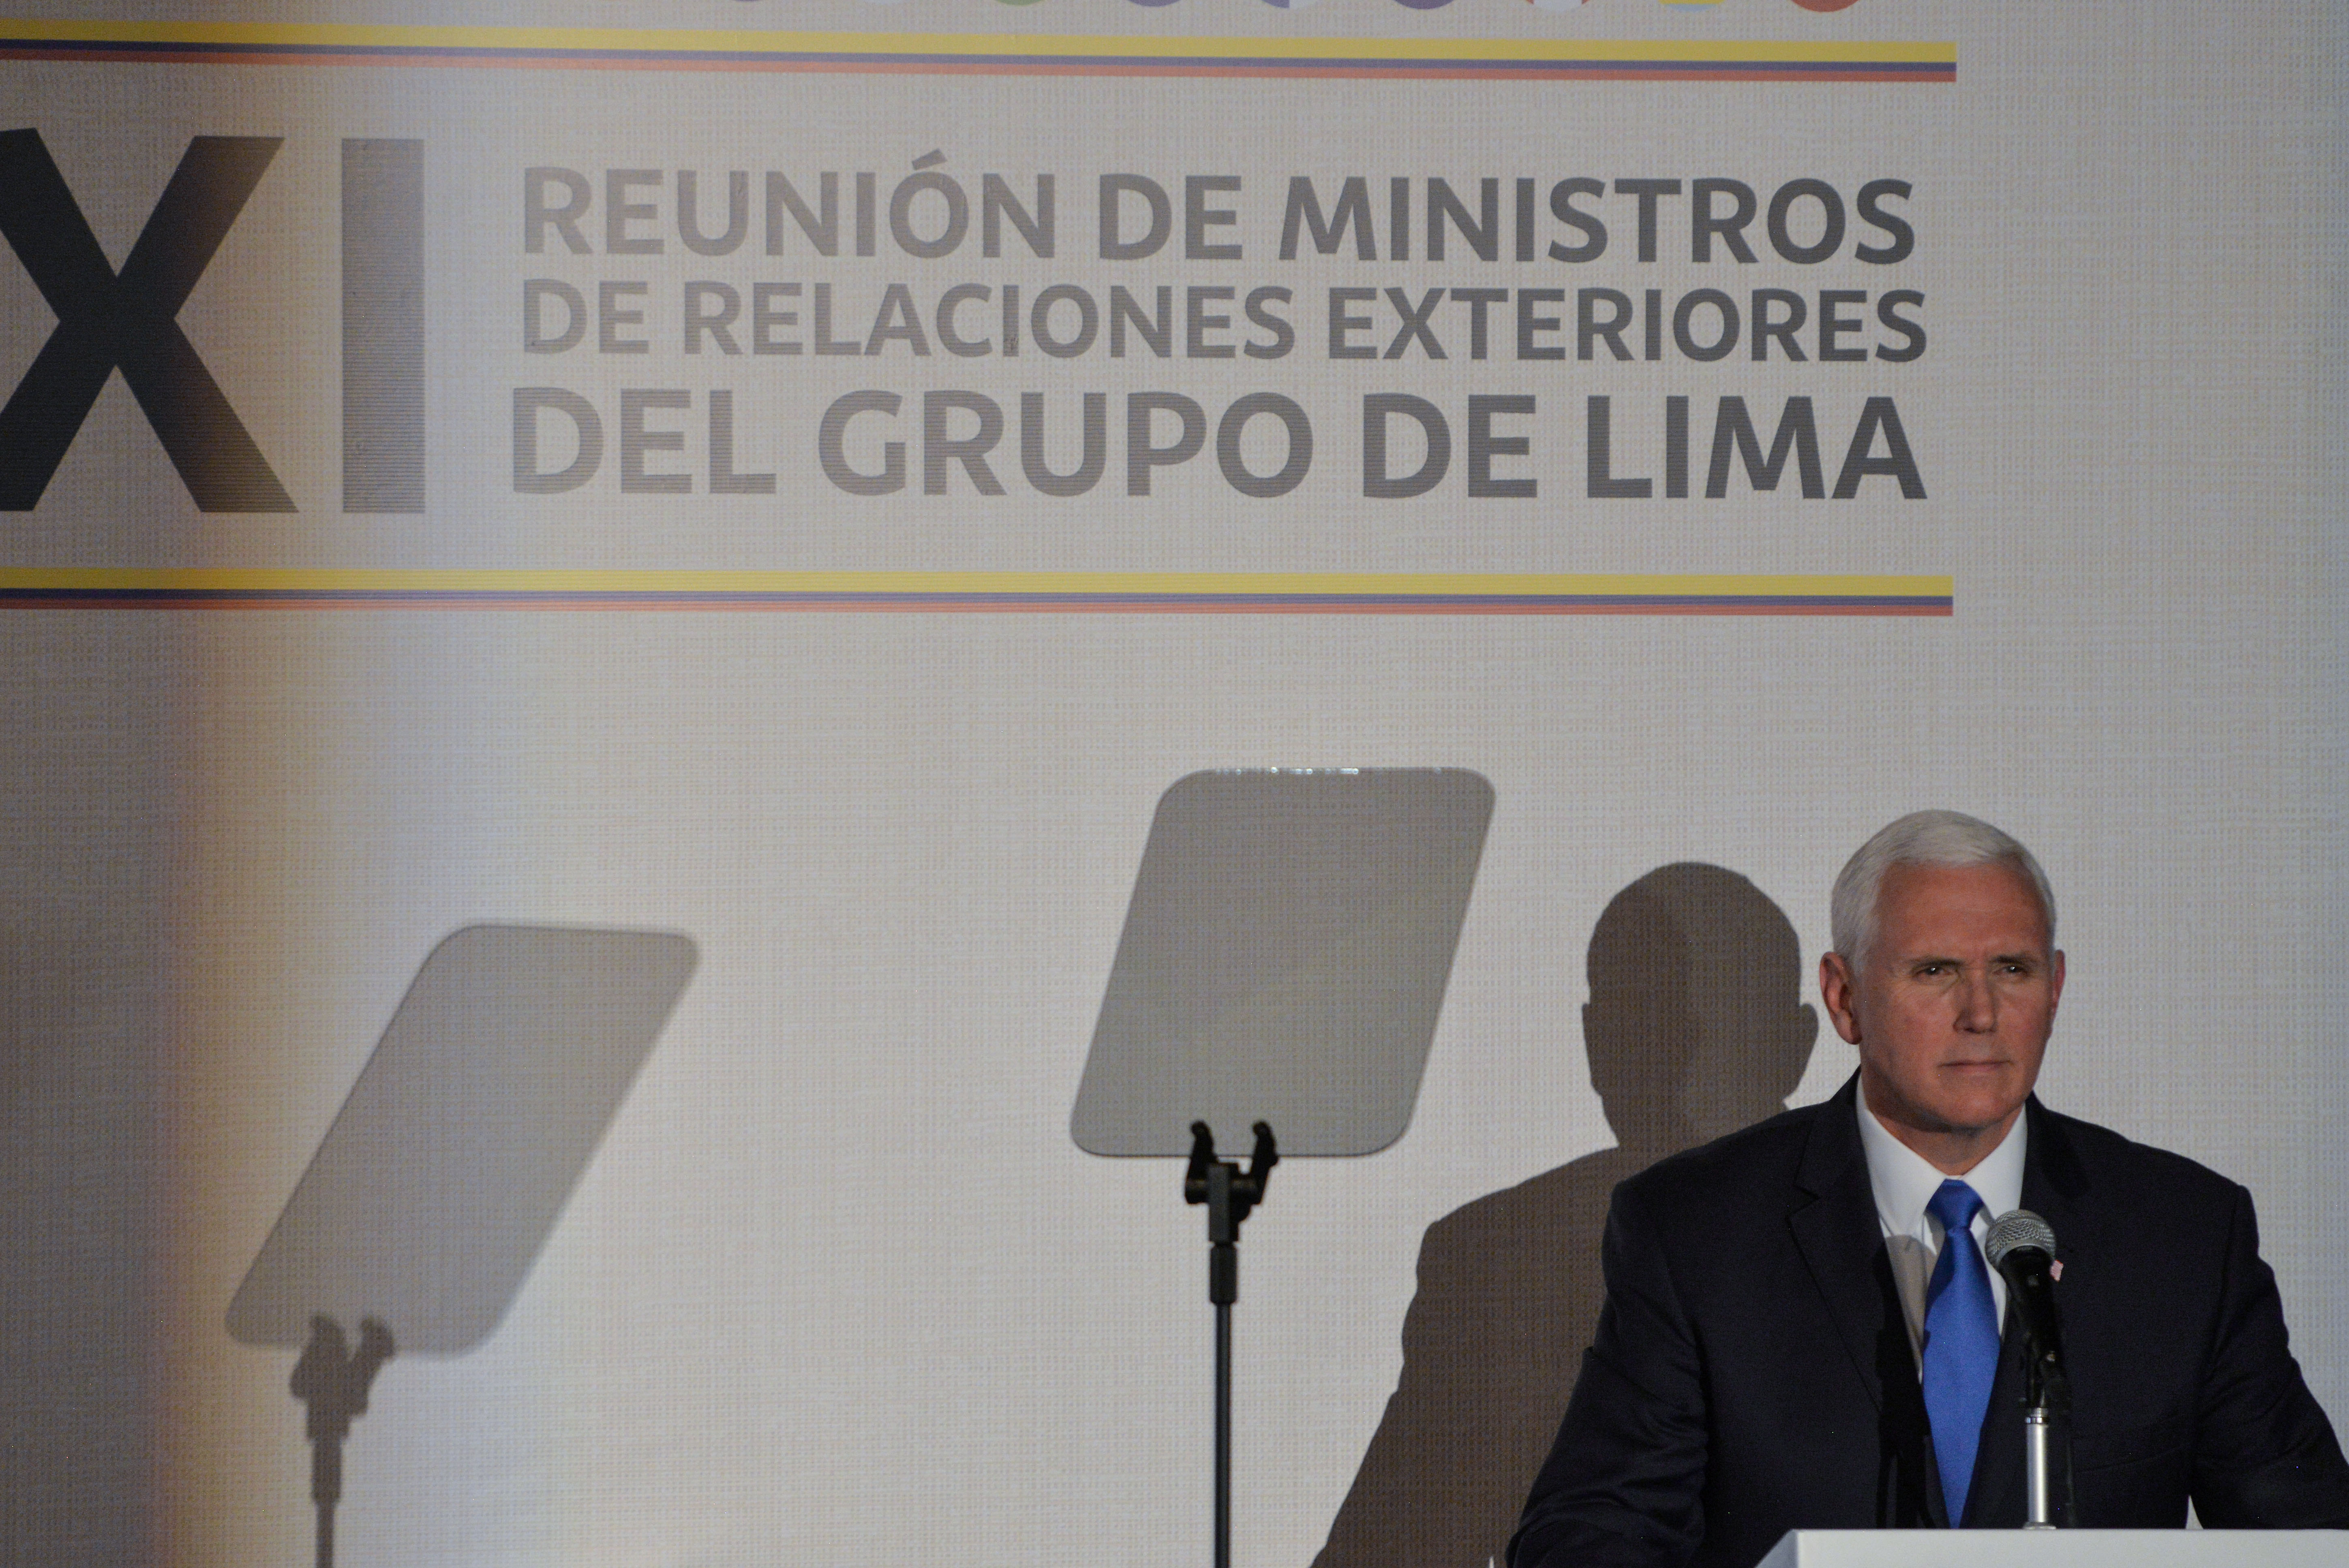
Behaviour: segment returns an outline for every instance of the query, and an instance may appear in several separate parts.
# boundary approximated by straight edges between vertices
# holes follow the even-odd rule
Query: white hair
[[[2042,906],[2052,947],[2056,923],[2056,903],[2044,870],[2023,843],[1992,824],[1953,810],[1921,810],[1903,816],[1880,830],[1854,854],[1835,881],[1831,896],[1831,934],[1835,950],[1857,967],[1875,937],[1881,884],[1891,869],[1904,865],[1958,867],[1993,863],[2008,865],[2024,878]]]

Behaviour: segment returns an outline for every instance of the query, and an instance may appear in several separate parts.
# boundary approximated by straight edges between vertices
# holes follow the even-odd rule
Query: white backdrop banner
[[[232,1338],[227,1307],[427,954],[468,924],[599,927],[688,937],[699,963],[494,1332],[460,1357],[395,1356],[350,1434],[336,1548],[349,1563],[1195,1563],[1207,1553],[1210,1344],[1203,1235],[1174,1161],[1087,1156],[1069,1119],[1155,801],[1202,768],[1454,768],[1491,781],[1495,809],[1410,1128],[1375,1157],[1284,1164],[1247,1232],[1239,1327],[1237,1561],[1254,1568],[1481,1567],[1505,1541],[1596,1312],[1595,1239],[1611,1183],[1655,1156],[1833,1091],[1855,1064],[1814,1010],[1831,876],[1875,827],[1919,806],[1972,810],[2031,843],[2056,883],[2071,980],[2042,1088],[2050,1104],[2194,1156],[2252,1186],[2312,1386],[2349,1414],[2349,1266],[2339,1249],[2344,842],[2339,824],[2344,26],[2328,5],[1810,0],[1245,3],[523,0],[492,7],[324,0],[236,8],[20,4],[0,34],[0,642],[11,764],[0,787],[0,1199],[18,1243],[0,1264],[0,1563],[306,1561],[313,1510],[292,1355]]]

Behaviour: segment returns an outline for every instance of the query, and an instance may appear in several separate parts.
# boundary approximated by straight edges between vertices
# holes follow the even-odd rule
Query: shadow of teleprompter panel
[[[226,1325],[235,1340],[256,1346],[301,1347],[312,1336],[314,1317],[388,1326],[403,1355],[456,1356],[481,1342],[502,1318],[695,968],[698,954],[689,938],[671,933],[481,923],[452,932],[428,956],[231,1304]]]

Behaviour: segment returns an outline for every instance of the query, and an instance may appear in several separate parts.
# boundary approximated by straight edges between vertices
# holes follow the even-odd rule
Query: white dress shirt
[[[1943,1242],[1943,1228],[1926,1208],[1948,1176],[1890,1133],[1867,1106],[1864,1088],[1857,1098],[1859,1130],[1879,1219],[1914,1348],[1921,1353],[1926,1290]],[[1971,1226],[1979,1249],[1992,1219],[2020,1207],[2025,1160],[2027,1116],[2019,1114],[2005,1138],[1988,1156],[1960,1178],[1972,1187],[1983,1204]],[[2007,1294],[2005,1282],[1995,1269],[1989,1269],[1989,1282],[2000,1323],[2003,1322]]]

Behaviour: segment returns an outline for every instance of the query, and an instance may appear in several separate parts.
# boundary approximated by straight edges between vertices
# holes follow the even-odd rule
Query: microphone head
[[[2028,1210],[2016,1209],[1996,1218],[1988,1227],[1982,1250],[1993,1268],[2000,1267],[2010,1253],[2026,1250],[2037,1250],[2053,1259],[2056,1242],[2052,1229],[2044,1220]]]

